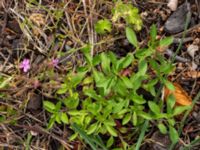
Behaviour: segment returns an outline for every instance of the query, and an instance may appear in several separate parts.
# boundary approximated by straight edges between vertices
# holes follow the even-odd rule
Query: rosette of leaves
[[[136,31],[138,31],[142,29],[142,23],[143,25],[142,21],[141,17],[140,17],[138,8],[135,7],[131,4],[126,4],[119,0],[120,1],[117,1],[113,10],[113,14],[112,21],[115,22],[119,20],[121,18],[123,18],[126,22],[127,25],[132,25]]]

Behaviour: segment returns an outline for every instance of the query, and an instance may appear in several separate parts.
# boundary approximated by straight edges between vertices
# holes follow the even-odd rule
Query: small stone
[[[29,93],[29,100],[27,105],[27,109],[30,110],[37,110],[41,108],[42,106],[42,101],[41,96],[34,93]]]
[[[178,33],[184,30],[187,16],[188,12],[189,14],[189,23],[191,19],[190,4],[186,2],[186,3],[183,4],[169,17],[164,26],[164,30],[169,33],[172,34]]]

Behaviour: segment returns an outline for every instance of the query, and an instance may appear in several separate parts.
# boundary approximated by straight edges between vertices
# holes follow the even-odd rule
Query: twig
[[[182,62],[185,62],[183,63],[188,62],[189,62],[189,60],[185,58],[181,57],[177,55],[175,55],[175,60]],[[165,54],[171,57],[171,59],[174,55],[174,52],[169,49],[167,49],[164,54]]]
[[[187,34],[191,32],[193,30],[200,27],[200,23],[188,29],[187,30],[174,35],[172,36],[177,37],[178,37],[182,36],[185,31],[185,35],[186,34]]]
[[[174,38],[173,44],[174,43],[180,43],[182,39],[183,41],[181,42],[185,43],[188,42],[193,41],[193,37],[187,37],[183,39],[179,38]]]
[[[36,126],[31,126],[19,125],[15,125],[15,126],[23,128],[25,128],[30,131],[32,131],[43,134],[46,134],[50,136],[54,139],[55,139],[61,143],[62,143],[64,147],[68,150],[71,150],[72,146],[68,144],[65,140],[66,139],[61,139],[63,138],[59,137],[52,133],[50,133],[46,130],[40,127],[41,126],[34,125]]]

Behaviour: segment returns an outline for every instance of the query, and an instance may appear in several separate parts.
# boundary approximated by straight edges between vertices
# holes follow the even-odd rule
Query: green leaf
[[[173,112],[173,116],[174,116],[178,115],[191,108],[191,106],[176,106]]]
[[[111,22],[107,19],[101,19],[103,20],[99,20],[95,25],[95,31],[100,34],[105,34],[106,32],[110,32],[112,30],[112,26]]]
[[[166,134],[167,133],[167,129],[165,125],[163,123],[159,123],[158,126],[159,129],[162,134]]]
[[[129,113],[127,114],[126,114],[122,121],[122,125],[124,125],[128,123],[131,119],[131,114]]]
[[[97,150],[96,144],[94,143],[90,136],[87,135],[84,131],[85,130],[83,130],[76,124],[72,124],[72,128],[77,132],[78,132],[83,139],[89,144],[92,149],[93,150]]]
[[[69,113],[68,114],[72,116],[80,116],[78,115],[82,116],[80,115],[86,115],[87,114],[85,110],[71,110],[67,112]]]
[[[0,89],[6,87],[9,82],[12,78],[13,77],[10,77],[6,79],[2,78],[3,81],[0,81]]]
[[[156,40],[157,33],[157,29],[155,24],[153,24],[150,29],[150,32],[151,40],[154,41]]]
[[[105,78],[103,74],[95,69],[94,70],[94,67],[92,71],[94,72],[92,72],[94,76],[95,82],[98,84],[99,81],[103,79],[101,78]]]
[[[170,94],[167,98],[167,113],[171,113],[174,106],[176,102],[174,95]]]
[[[0,123],[4,123],[2,122],[6,120],[6,117],[1,115],[0,116]]]
[[[134,110],[133,115],[133,125],[136,126],[137,124],[137,114]]]
[[[133,54],[130,53],[126,55],[126,58],[125,56],[120,64],[120,70],[122,68],[126,68],[132,63],[134,59]]]
[[[71,74],[71,81],[70,82],[73,87],[75,87],[82,81],[85,76],[86,72],[79,72],[75,74]]]
[[[126,87],[127,88],[132,89],[134,85],[133,85],[128,77],[122,76],[121,77],[121,78]]]
[[[114,142],[114,140],[113,136],[109,136],[111,137],[107,140],[106,147],[108,147],[108,148],[112,146]]]
[[[92,65],[94,66],[98,65],[101,61],[101,59],[100,55],[97,55],[93,57]]]
[[[174,67],[175,66],[169,63],[171,62],[164,61],[162,65],[160,67],[160,72],[163,72],[164,74],[168,74],[173,71]]]
[[[104,89],[103,93],[104,91],[104,95],[110,94],[109,93],[114,86],[115,86],[117,79],[117,77],[115,76],[111,76],[109,77],[108,77],[99,81],[97,84],[97,87],[101,87]]]
[[[68,97],[64,99],[63,98],[63,102],[69,109],[73,109],[77,107],[79,103],[79,97],[78,93],[73,93],[73,95]]]
[[[56,113],[56,115],[55,119],[58,124],[61,124],[61,118],[60,113]]]
[[[174,127],[170,126],[169,127],[169,135],[172,143],[174,144],[178,142],[179,138],[178,132],[177,131]]]
[[[169,124],[169,125],[174,126],[176,122],[174,118],[170,118],[172,119],[167,119],[167,120]]]
[[[101,53],[101,62],[102,60],[101,65],[104,72],[105,73],[109,73],[110,71],[110,60],[107,54],[103,53]]]
[[[64,84],[61,84],[61,88],[57,90],[57,92],[55,93],[60,94],[65,94],[67,91],[69,87],[68,86],[65,82]]]
[[[89,76],[85,78],[82,83],[83,85],[90,84],[93,82],[93,78],[90,76]]]
[[[87,44],[81,49],[81,52],[83,52],[83,54],[90,54],[91,49],[91,45]]]
[[[56,110],[58,112],[60,110],[62,102],[60,101],[59,100],[56,104],[55,112]]]
[[[156,85],[158,81],[158,78],[154,78],[156,79],[151,79],[148,83],[144,85],[144,89],[147,91],[148,91],[154,96],[156,96],[155,84]]]
[[[155,113],[155,114],[159,114],[160,112],[160,108],[156,103],[152,101],[148,101],[148,105],[151,111]]]
[[[46,110],[50,112],[53,110],[57,109],[56,108],[55,104],[49,101],[43,101],[43,105]]]
[[[116,124],[114,120],[112,119],[108,119],[104,121],[104,124],[106,124],[110,126],[115,126]]]
[[[112,136],[117,137],[117,132],[112,126],[105,124],[104,124],[107,130]]]
[[[89,89],[84,90],[84,94],[90,97],[91,98],[96,99],[94,100],[99,100],[100,101],[104,99],[96,93],[96,91],[91,88]]]
[[[90,104],[89,104],[87,108],[89,112],[90,112],[94,115],[97,116],[99,114],[102,109],[102,105],[98,103],[92,103]]]
[[[62,112],[61,115],[61,120],[64,124],[68,124],[69,122],[69,120],[67,114]]]
[[[137,38],[135,33],[130,27],[126,27],[126,36],[128,40],[131,44],[137,48],[138,48],[138,43]]]
[[[138,111],[138,116],[140,116],[145,119],[148,120],[152,120],[153,119],[150,114],[149,114],[145,112],[140,111],[139,113]]]
[[[126,96],[127,92],[127,89],[124,83],[121,79],[117,79],[115,87],[113,90],[118,94],[124,96]]]
[[[69,137],[69,141],[73,141],[78,137],[78,133],[77,132],[73,134]]]
[[[144,76],[140,76],[137,72],[136,74],[132,74],[130,79],[132,83],[134,86],[134,88],[133,88],[136,93],[136,89],[137,91],[141,86],[143,79],[144,81],[146,77]]]
[[[139,62],[139,67],[138,65],[139,69],[139,70],[138,74],[141,76],[144,76],[146,73],[148,66],[147,67],[147,62],[144,60],[143,60]]]
[[[169,81],[168,80],[164,80],[164,83],[167,88],[172,91],[176,90],[175,89],[174,85]]]
[[[109,50],[108,55],[112,63],[115,64],[117,62],[117,58],[116,54],[114,54],[111,50],[110,52]]]
[[[96,123],[91,124],[87,130],[87,134],[91,134],[94,133],[98,126],[98,125],[97,121]]]
[[[164,46],[168,46],[173,43],[173,37],[167,37],[165,38],[160,40],[159,42],[159,46],[163,47]]]
[[[139,60],[144,59],[147,57],[152,55],[155,51],[155,49],[149,48],[140,48],[142,49],[138,49],[135,53],[135,55]]]
[[[158,73],[160,73],[160,69],[159,71],[160,65],[155,61],[157,60],[151,59],[149,62],[152,68]]]
[[[53,114],[50,119],[48,124],[47,129],[48,129],[52,128],[55,122],[56,116]]]
[[[146,102],[146,101],[142,96],[135,94],[131,93],[130,96],[131,100],[137,104],[145,104]]]
[[[122,102],[116,103],[113,104],[113,102],[111,103],[114,105],[113,112],[113,113],[117,113],[121,111],[125,105],[126,102],[124,101],[120,101]]]

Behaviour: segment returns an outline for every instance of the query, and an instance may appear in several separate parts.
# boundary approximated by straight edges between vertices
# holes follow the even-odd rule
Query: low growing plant
[[[156,98],[158,90],[157,91],[156,86],[164,84],[169,90],[174,90],[173,84],[166,78],[169,73],[173,71],[174,67],[169,60],[156,50],[159,47],[169,46],[172,42],[174,38],[168,37],[160,40],[156,40],[157,32],[155,25],[152,25],[150,33],[150,40],[146,48],[140,48],[135,32],[129,27],[126,28],[126,36],[130,43],[135,47],[135,51],[129,53],[124,57],[119,58],[117,55],[110,51],[98,54],[92,57],[90,54],[90,47],[89,45],[82,49],[82,52],[85,57],[86,64],[80,66],[74,71],[72,71],[67,74],[61,87],[57,92],[58,103],[54,104],[48,101],[44,101],[44,108],[52,114],[49,124],[51,128],[54,122],[68,124],[73,130],[72,125],[75,124],[79,126],[81,130],[85,131],[89,135],[107,135],[108,138],[107,147],[113,146],[114,138],[121,134],[129,134],[129,126],[133,126],[135,130],[140,130],[146,119],[147,120],[158,122],[158,127],[161,133],[165,134],[169,132],[171,140],[174,142],[178,142],[178,135],[176,130],[174,117],[189,108],[186,106],[175,106],[175,100],[172,95],[168,97],[166,106],[160,98]],[[143,90],[152,96],[145,98]],[[75,129],[75,134],[71,136],[71,140],[77,137],[77,132]],[[61,110],[62,105],[66,107]]]
[[[135,7],[131,4],[124,3],[120,0],[118,0],[115,4],[115,6],[113,10],[113,14],[112,21],[115,22],[119,20],[121,18],[123,18],[125,21],[127,25],[129,25],[133,26],[136,31],[138,31],[142,29],[142,20],[139,14],[139,12],[138,8]]]

